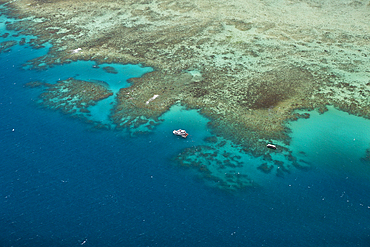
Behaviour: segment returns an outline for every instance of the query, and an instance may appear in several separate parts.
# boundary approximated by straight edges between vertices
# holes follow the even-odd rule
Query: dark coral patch
[[[114,74],[118,74],[118,72],[114,67],[108,66],[103,67],[103,69],[108,73]]]
[[[247,90],[248,99],[250,108],[255,109],[267,109],[276,106],[278,103],[286,100],[296,96],[301,93],[312,84],[313,76],[307,71],[303,69],[297,68],[291,68],[287,69],[282,69],[266,72],[259,77],[252,79]]]
[[[265,173],[270,173],[273,168],[273,165],[270,165],[270,166],[266,163],[264,163],[260,165],[257,169],[258,169]]]
[[[106,98],[114,94],[101,83],[96,83],[79,80],[72,78],[68,78],[70,79],[59,81],[54,84],[44,84],[48,87],[46,91],[40,95],[41,100],[41,104],[49,108],[54,109],[58,109],[66,113],[74,113],[78,111],[83,112],[87,112],[83,109],[96,104],[96,102]]]
[[[0,54],[1,52],[5,52],[9,51],[9,49],[13,46],[17,44],[17,42],[12,40],[10,41],[5,41],[0,43]]]

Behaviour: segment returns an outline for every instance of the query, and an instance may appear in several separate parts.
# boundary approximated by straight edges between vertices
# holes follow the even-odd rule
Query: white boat
[[[189,135],[188,134],[185,130],[180,129],[178,130],[173,130],[173,134],[180,136],[184,138],[185,138]]]
[[[267,144],[267,148],[268,148],[276,150],[277,148],[275,145],[271,144]]]

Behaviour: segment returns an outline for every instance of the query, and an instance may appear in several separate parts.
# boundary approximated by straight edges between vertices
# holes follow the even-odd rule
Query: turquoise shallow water
[[[338,110],[333,107],[328,107],[329,111],[322,115],[315,111],[310,113],[310,118],[306,120],[302,120],[289,124],[294,131],[291,136],[293,140],[291,146],[297,155],[313,163],[320,163],[320,167],[333,171],[344,171],[349,176],[355,176],[366,181],[370,181],[370,163],[366,162],[358,162],[365,157],[366,149],[369,149],[370,138],[369,131],[370,129],[369,120],[363,119]],[[302,150],[306,154],[299,155]]]
[[[323,115],[310,111],[311,117],[290,123],[293,153],[313,166],[309,171],[294,171],[283,178],[267,175],[262,187],[234,195],[210,187],[202,180],[198,180],[195,171],[178,168],[171,159],[185,148],[204,144],[203,138],[213,135],[206,125],[208,121],[195,110],[189,111],[176,106],[162,117],[164,121],[153,132],[133,137],[119,131],[91,129],[90,125],[57,112],[39,108],[36,102],[41,89],[30,89],[23,86],[27,82],[38,80],[52,83],[75,75],[78,79],[106,81],[112,85],[117,81],[127,86],[126,79],[151,70],[137,66],[115,65],[119,74],[110,74],[101,69],[92,68],[94,62],[77,62],[43,71],[25,70],[21,68],[28,60],[45,54],[48,48],[35,50],[26,45],[13,47],[9,52],[0,54],[1,81],[0,108],[0,187],[0,246],[237,246],[370,246],[370,179],[369,163],[361,161],[370,145],[369,134],[370,121],[331,108]],[[192,135],[185,140],[172,135],[173,126],[185,128]],[[3,34],[5,17],[1,15],[0,26]],[[105,116],[102,112],[97,111],[94,116]],[[256,170],[258,177],[263,178],[264,174]]]

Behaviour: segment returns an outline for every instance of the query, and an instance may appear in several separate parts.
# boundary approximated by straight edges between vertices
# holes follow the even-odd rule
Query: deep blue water
[[[187,118],[164,116],[165,121],[155,132],[136,137],[112,130],[92,130],[88,124],[57,112],[41,108],[35,103],[40,89],[25,88],[23,84],[35,80],[50,82],[78,75],[83,79],[85,70],[89,70],[93,63],[83,62],[53,68],[48,71],[23,70],[21,66],[30,59],[46,54],[47,48],[36,50],[25,45],[13,47],[10,52],[0,54],[0,151],[0,246],[234,246],[370,246],[370,165],[359,161],[370,144],[370,121],[355,117],[333,109],[322,115],[312,113],[310,118],[291,123],[292,133],[292,149],[296,152],[304,150],[306,154],[305,159],[313,163],[314,169],[309,171],[296,171],[284,178],[276,178],[266,181],[265,187],[233,195],[209,187],[202,181],[197,180],[192,171],[174,166],[170,159],[184,148],[199,144],[210,133],[206,126],[207,121],[195,111],[185,113]],[[194,138],[184,141],[172,137],[171,121],[177,121],[193,134]],[[128,79],[134,73],[142,73],[139,67],[123,70]],[[115,74],[96,74],[90,79],[107,80]]]

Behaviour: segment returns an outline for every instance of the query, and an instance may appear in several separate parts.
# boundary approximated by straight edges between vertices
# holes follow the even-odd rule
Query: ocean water
[[[175,166],[172,158],[185,148],[202,144],[205,137],[213,136],[207,126],[207,120],[194,110],[189,111],[177,106],[163,116],[164,121],[153,132],[133,137],[121,131],[92,129],[89,124],[58,112],[39,107],[36,101],[41,89],[24,87],[25,83],[36,80],[53,83],[57,80],[72,77],[85,80],[100,80],[108,82],[113,89],[128,85],[125,80],[133,76],[139,76],[151,70],[138,65],[112,65],[119,71],[118,75],[107,73],[100,69],[92,68],[93,62],[77,62],[40,71],[23,68],[27,61],[45,54],[48,48],[34,49],[27,45],[15,45],[8,51],[0,54],[0,151],[0,246],[272,246],[370,246],[370,163],[361,160],[370,144],[370,121],[331,108],[325,113],[310,112],[311,117],[290,123],[293,153],[311,164],[313,168],[308,171],[295,171],[283,178],[275,177],[266,179],[263,187],[232,194],[210,187],[203,181],[198,179],[194,171]],[[171,135],[175,125],[187,130],[193,135],[185,140]],[[110,107],[103,107],[92,113],[96,120],[107,121],[104,117]],[[7,17],[1,16],[0,22],[1,32],[14,33],[5,29],[4,22]],[[10,35],[0,41],[13,39]]]

